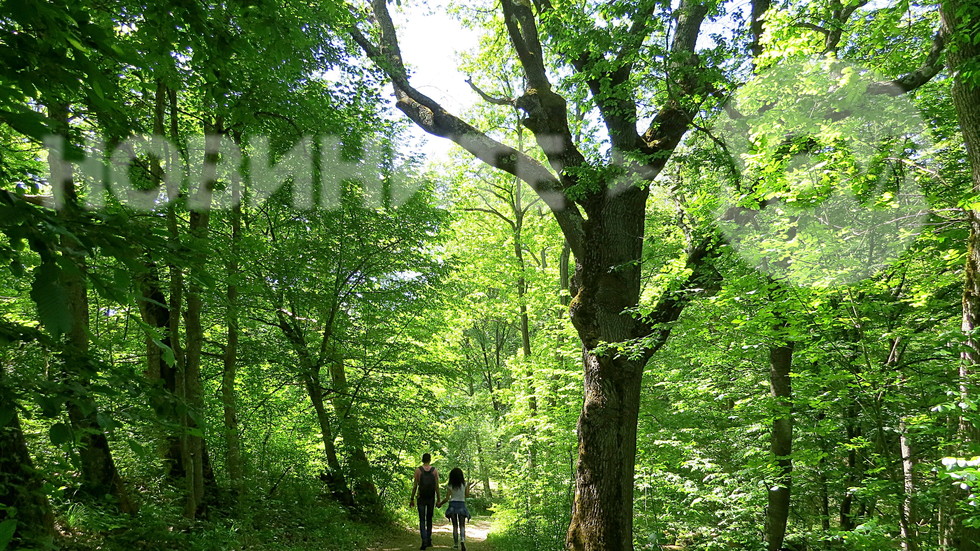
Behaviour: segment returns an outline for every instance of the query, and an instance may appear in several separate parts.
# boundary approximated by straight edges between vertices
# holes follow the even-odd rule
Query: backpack
[[[420,467],[419,487],[418,494],[419,500],[434,500],[436,493],[436,480],[433,467],[427,471]]]

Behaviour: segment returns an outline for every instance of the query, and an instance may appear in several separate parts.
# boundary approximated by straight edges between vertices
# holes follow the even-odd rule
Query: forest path
[[[421,542],[417,530],[413,531],[400,530],[392,533],[382,540],[369,547],[367,551],[399,551],[418,550]],[[466,543],[467,551],[492,551],[491,547],[485,542],[491,523],[489,517],[476,517],[466,524]],[[433,546],[427,549],[444,550],[451,550],[453,541],[451,522],[445,518],[433,518]]]

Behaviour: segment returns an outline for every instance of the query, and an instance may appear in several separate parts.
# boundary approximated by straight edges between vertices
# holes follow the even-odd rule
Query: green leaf
[[[119,426],[117,422],[110,416],[102,412],[98,412],[96,415],[96,419],[99,426],[103,429],[109,431]]]
[[[17,519],[8,519],[0,523],[0,551],[3,551],[7,549],[9,544],[12,539],[16,529],[17,523]]]
[[[160,340],[156,338],[152,338],[153,342],[160,348],[162,355],[163,359],[169,367],[173,367],[176,362],[175,354],[172,348],[168,346]]]
[[[18,112],[4,111],[0,111],[0,120],[8,124],[17,131],[25,135],[36,139],[41,140],[50,132],[46,124],[46,119],[37,113],[26,110],[22,110]]]
[[[150,453],[145,446],[138,442],[134,440],[130,439],[127,443],[132,451],[140,458],[149,457]]]
[[[12,422],[16,413],[15,405],[10,401],[5,399],[3,403],[0,406],[0,428],[5,427]]]
[[[62,398],[50,396],[38,396],[36,400],[40,408],[42,413],[45,417],[52,418],[56,417],[60,414],[63,401]]]
[[[59,446],[59,445],[73,441],[73,436],[71,428],[64,424],[59,422],[51,426],[49,430],[49,434],[52,444]]]
[[[55,263],[45,262],[35,269],[32,287],[30,294],[37,307],[39,321],[53,336],[57,337],[69,331],[72,326],[71,314],[68,307],[68,293],[60,279],[61,271]]]

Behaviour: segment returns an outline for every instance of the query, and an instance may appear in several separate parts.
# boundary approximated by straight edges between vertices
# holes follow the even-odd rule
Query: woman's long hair
[[[465,486],[465,481],[463,471],[458,467],[452,469],[449,474],[449,485],[454,488],[459,488]]]

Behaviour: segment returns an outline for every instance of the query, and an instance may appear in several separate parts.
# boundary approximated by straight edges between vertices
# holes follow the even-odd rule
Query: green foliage
[[[240,511],[233,516],[223,516],[214,520],[190,523],[180,517],[180,511],[175,508],[163,508],[155,504],[144,508],[138,517],[120,516],[77,504],[70,506],[63,518],[64,528],[72,536],[62,542],[62,549],[100,549],[115,550],[138,549],[169,549],[187,551],[215,551],[233,548],[246,549],[282,549],[290,551],[321,549],[362,548],[366,546],[370,527],[350,521],[345,513],[327,499],[316,498],[302,493],[269,500],[252,509]]]
[[[383,503],[365,514],[375,520],[415,521],[404,507],[419,454],[431,451],[443,473],[458,465],[475,485],[469,508],[494,513],[491,542],[499,551],[562,548],[571,512],[582,379],[581,344],[567,317],[575,263],[545,205],[522,182],[458,157],[441,166],[422,167],[403,130],[384,111],[388,92],[350,51],[348,6],[339,2],[149,3],[45,1],[0,3],[0,377],[0,428],[17,421],[41,484],[21,479],[14,487],[55,513],[64,549],[363,549],[373,527],[358,524],[324,480],[334,475],[375,485]],[[975,422],[976,402],[957,387],[957,363],[967,338],[959,330],[966,228],[960,211],[977,205],[945,74],[911,95],[937,147],[928,152],[885,144],[871,156],[873,166],[857,166],[844,139],[867,130],[859,123],[808,128],[804,110],[773,108],[792,82],[797,108],[846,103],[876,114],[889,110],[842,68],[830,97],[820,71],[851,60],[890,77],[917,69],[938,25],[935,6],[906,2],[864,5],[846,22],[831,21],[840,2],[776,4],[766,16],[763,57],[746,58],[745,6],[710,1],[711,37],[699,43],[698,59],[671,57],[671,6],[662,2],[556,0],[540,18],[551,81],[569,100],[570,126],[587,158],[569,195],[574,199],[613,183],[633,185],[623,164],[660,161],[610,149],[594,100],[637,96],[641,121],[675,100],[675,82],[696,72],[714,92],[695,108],[697,127],[711,129],[717,101],[754,69],[784,65],[789,57],[829,53],[804,79],[762,80],[745,88],[746,108],[764,112],[756,131],[737,129],[749,142],[751,183],[739,205],[754,208],[775,197],[806,208],[821,204],[830,190],[845,183],[869,208],[889,201],[876,186],[900,156],[931,206],[923,230],[899,257],[860,282],[791,287],[762,275],[726,242],[714,264],[725,283],[697,294],[644,374],[635,478],[635,548],[764,549],[766,494],[778,484],[779,464],[769,444],[772,422],[790,409],[770,396],[768,350],[779,343],[793,342],[794,470],[788,548],[877,550],[899,545],[901,509],[910,502],[920,551],[933,551],[942,535],[935,515],[957,500],[967,524],[978,525],[976,443],[964,442],[959,421]],[[88,137],[113,143],[162,130],[186,162],[196,134],[218,128],[257,163],[261,144],[270,144],[270,162],[280,162],[304,137],[341,136],[342,158],[353,160],[362,144],[380,142],[381,201],[349,179],[333,202],[296,209],[289,195],[302,187],[293,177],[269,198],[262,197],[254,164],[215,182],[219,190],[243,189],[239,228],[230,210],[213,210],[204,231],[186,205],[193,177],[181,177],[179,198],[145,211],[133,210],[121,194],[107,195],[97,210],[53,210],[44,138],[52,129],[67,134],[66,157],[76,162]],[[683,260],[692,242],[714,235],[724,189],[737,165],[705,130],[688,135],[650,190],[643,245],[642,299],[634,314],[649,316],[660,298],[677,292],[689,271]],[[468,5],[452,8],[480,36],[480,51],[463,55],[463,68],[490,95],[517,98],[525,84],[496,11]],[[85,441],[105,434],[122,482],[142,502],[139,514],[127,515],[83,491]],[[204,437],[212,474],[206,518],[184,519],[185,486],[171,447],[189,436]],[[189,338],[185,318],[191,293],[202,302],[201,408],[159,371],[183,367]],[[479,125],[544,162],[512,106],[480,105],[471,111]],[[159,158],[141,154],[127,171],[138,189],[160,189]],[[20,544],[21,514],[2,503],[0,550]],[[229,430],[239,435],[244,491],[237,496],[231,475]],[[223,388],[231,326],[239,329],[235,379]],[[809,154],[818,175],[801,186],[787,166]],[[628,83],[588,82],[619,63],[633,65]],[[781,232],[760,232],[773,258],[793,254]],[[610,353],[634,355],[661,337],[657,332],[645,341],[603,344]],[[74,181],[80,202],[102,191],[80,176]],[[975,14],[966,12],[956,40],[974,37]],[[69,304],[81,305],[71,285],[84,286],[86,311],[76,319]],[[832,26],[843,31],[838,47],[824,53]],[[902,441],[910,445],[910,472],[904,472]],[[397,196],[399,183],[418,190],[412,197]],[[322,391],[320,419],[309,390]],[[164,321],[147,314],[153,305],[167,310]],[[218,399],[230,387],[234,412]],[[623,46],[621,59],[602,53]],[[980,75],[967,64],[960,76]]]
[[[16,529],[18,520],[14,519],[8,519],[0,522],[0,550],[6,550],[12,539]]]

